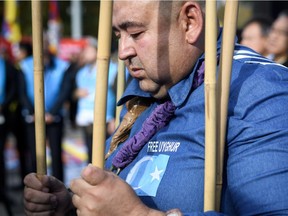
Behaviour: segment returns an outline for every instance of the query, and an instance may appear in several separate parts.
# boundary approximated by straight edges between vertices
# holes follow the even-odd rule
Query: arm
[[[30,101],[27,94],[26,84],[25,77],[24,73],[21,71],[19,71],[18,76],[18,83],[19,87],[18,89],[19,99],[23,110],[27,110],[27,114],[31,114],[30,115],[34,114],[34,109],[33,105]]]
[[[228,124],[229,128],[228,137],[227,186],[227,193],[237,214],[242,215],[266,215],[271,213],[278,214],[285,214],[288,210],[288,112],[287,108],[288,102],[287,82],[288,78],[286,69],[283,74],[270,70],[266,70],[264,66],[260,66],[258,71],[249,74],[249,71],[241,71],[247,75],[242,78],[241,84],[231,91],[229,114],[230,116]]]

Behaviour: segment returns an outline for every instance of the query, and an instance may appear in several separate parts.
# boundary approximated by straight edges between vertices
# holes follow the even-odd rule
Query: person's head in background
[[[84,47],[79,56],[79,59],[78,64],[81,66],[88,64],[92,64],[96,63],[97,55],[97,47],[98,43],[96,38],[91,37],[87,37],[86,39],[87,41],[87,45]]]
[[[43,34],[43,58],[44,68],[51,68],[51,69],[55,67],[55,62],[56,53],[51,52],[50,45],[50,43],[47,31],[44,31]]]
[[[256,17],[247,21],[244,25],[242,29],[241,38],[241,44],[250,48],[262,55],[264,56],[268,56],[270,54],[269,53],[267,49],[267,42],[270,29],[272,22],[270,19],[262,17]]]
[[[274,22],[273,22],[269,35],[268,39],[267,48],[268,49],[270,53],[274,55],[274,59],[273,60],[278,63],[283,64],[287,67],[288,61],[288,10],[284,10],[286,11],[281,12]]]
[[[19,43],[19,47],[16,57],[16,62],[20,62],[21,61],[27,57],[32,56],[33,52],[32,46],[31,42],[22,41]]]

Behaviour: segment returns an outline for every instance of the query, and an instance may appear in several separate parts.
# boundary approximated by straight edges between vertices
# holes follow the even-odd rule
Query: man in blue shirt
[[[118,104],[126,104],[121,116],[123,124],[133,122],[129,137],[125,140],[119,139],[118,131],[107,143],[105,167],[116,171],[120,178],[110,171],[104,171],[89,164],[83,171],[80,178],[72,181],[70,187],[73,193],[72,199],[63,184],[54,178],[45,176],[39,182],[33,173],[25,178],[26,188],[24,194],[26,211],[28,215],[56,213],[60,214],[76,207],[78,215],[106,215],[198,215],[221,214],[216,212],[203,212],[205,129],[204,114],[204,87],[203,80],[205,65],[204,42],[204,1],[114,1],[113,29],[119,40],[119,57],[124,60],[133,79]],[[288,109],[288,69],[261,56],[250,49],[236,44],[233,59],[227,124],[226,150],[221,212],[230,215],[262,215],[273,214],[282,215],[288,213]],[[221,29],[219,29],[217,52],[219,58],[221,43]]]
[[[64,111],[63,104],[68,99],[70,92],[72,83],[66,81],[69,77],[67,74],[67,70],[69,66],[69,63],[61,59],[49,52],[48,47],[48,41],[44,39],[44,76],[43,74],[44,82],[45,114],[45,122],[47,138],[51,152],[52,163],[51,166],[53,175],[59,179],[64,180],[64,171],[62,157],[62,141],[64,130]],[[19,85],[20,99],[22,107],[22,114],[25,120],[26,133],[29,150],[31,154],[30,161],[31,170],[36,170],[36,145],[35,141],[34,100],[34,71],[33,56],[28,56],[20,61],[19,65],[21,72],[19,76]]]

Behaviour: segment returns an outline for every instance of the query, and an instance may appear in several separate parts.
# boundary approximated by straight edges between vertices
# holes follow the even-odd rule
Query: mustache
[[[143,69],[144,68],[142,63],[141,62],[138,58],[132,58],[125,61],[126,62],[126,66],[130,69],[136,68],[140,69],[139,68]]]

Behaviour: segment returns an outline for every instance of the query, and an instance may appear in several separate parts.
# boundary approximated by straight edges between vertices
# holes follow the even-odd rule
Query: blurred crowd
[[[247,21],[242,30],[240,38],[240,43],[256,51],[260,54],[266,57],[275,61],[276,62],[285,66],[288,66],[288,10],[283,10],[285,11],[280,12],[277,18],[273,20],[268,17],[254,17]]]
[[[47,146],[49,146],[51,157],[51,168],[52,174],[64,182],[64,168],[62,153],[62,145],[64,132],[67,120],[72,127],[83,131],[83,140],[87,148],[87,163],[91,162],[92,148],[92,133],[94,113],[94,103],[97,68],[97,39],[92,37],[85,37],[86,45],[75,55],[69,60],[61,58],[49,49],[49,42],[45,33],[43,39],[43,57],[44,69],[43,73],[44,89],[45,123]],[[11,209],[6,189],[6,177],[5,156],[4,152],[8,137],[12,135],[15,137],[22,179],[28,173],[36,171],[35,123],[34,108],[35,97],[34,96],[34,71],[33,50],[31,41],[21,41],[18,46],[16,54],[13,60],[9,58],[3,50],[0,59],[0,172],[0,200],[5,206],[7,210],[11,215]],[[116,90],[115,86],[117,77],[118,63],[112,57],[109,66],[106,119],[107,127],[107,136],[111,135],[115,128]]]

